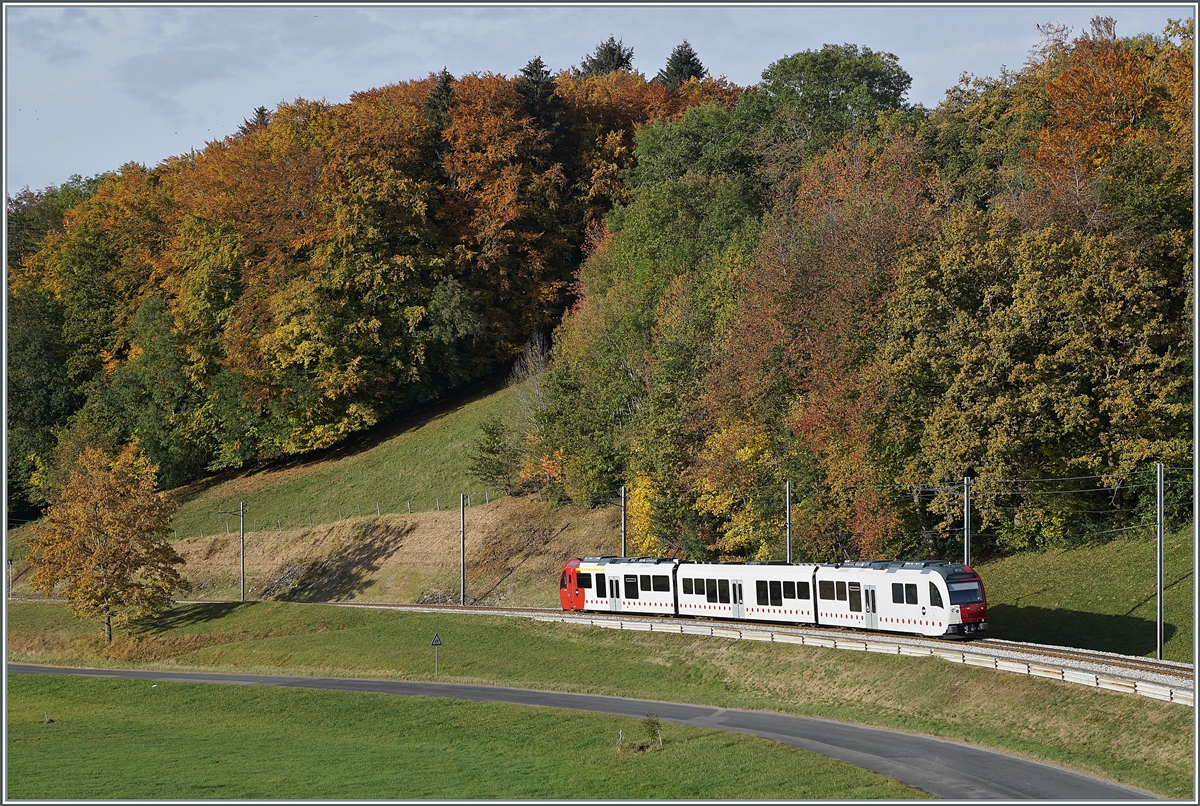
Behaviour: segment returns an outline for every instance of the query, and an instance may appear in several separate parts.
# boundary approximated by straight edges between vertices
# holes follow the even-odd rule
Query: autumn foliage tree
[[[183,560],[165,538],[174,506],[164,494],[156,490],[156,468],[134,444],[112,457],[93,447],[82,451],[66,485],[59,492],[32,540],[33,587],[47,595],[57,593],[67,597],[69,609],[77,619],[96,619],[101,622],[106,645],[112,642],[112,626],[124,624],[137,617],[157,615],[176,593],[188,589],[177,568]]]

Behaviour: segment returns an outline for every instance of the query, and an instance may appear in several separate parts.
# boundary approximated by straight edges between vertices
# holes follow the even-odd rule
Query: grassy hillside
[[[977,566],[985,585],[989,608],[991,637],[1079,647],[1137,655],[1153,655],[1156,650],[1156,543],[1152,537],[1135,540],[1122,540],[1077,548],[1019,555]],[[1164,581],[1164,657],[1171,660],[1193,662],[1194,540],[1190,527],[1169,534],[1165,542]]]
[[[1192,787],[1193,710],[1184,706],[938,660],[829,650],[814,647],[644,632],[618,631],[520,619],[343,608],[282,603],[214,604],[179,606],[158,623],[133,636],[122,634],[105,650],[95,625],[73,621],[61,604],[14,601],[8,610],[8,660],[98,667],[126,666],[425,680],[435,677],[429,641],[435,632],[442,638],[439,680],[640,697],[796,713],[893,728],[992,747],[1096,773],[1173,797],[1190,797]]]
[[[404,513],[426,511],[440,508],[457,510],[459,493],[471,494],[473,503],[498,496],[498,490],[487,491],[467,475],[468,455],[482,420],[490,414],[504,415],[510,407],[510,392],[506,390],[451,400],[416,417],[376,429],[333,449],[279,463],[271,469],[212,479],[176,491],[182,503],[171,524],[179,538],[238,532],[238,517],[217,514],[237,510],[239,501],[247,502],[247,531],[284,531],[351,518],[379,513]]]

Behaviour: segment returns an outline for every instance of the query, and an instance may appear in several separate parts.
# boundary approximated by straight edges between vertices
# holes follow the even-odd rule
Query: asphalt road
[[[625,698],[472,685],[340,678],[133,670],[97,670],[8,663],[7,673],[46,673],[196,683],[287,686],[455,699],[571,709],[641,718],[651,711],[664,721],[754,735],[838,759],[881,774],[945,799],[1068,800],[1083,802],[1118,801],[1152,798],[1151,794],[1050,765],[927,737],[800,716]]]

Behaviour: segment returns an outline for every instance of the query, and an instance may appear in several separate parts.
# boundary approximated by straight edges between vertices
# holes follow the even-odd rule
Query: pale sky
[[[756,84],[766,66],[780,58],[829,43],[849,43],[895,54],[913,80],[908,100],[934,108],[963,72],[992,77],[1004,66],[1018,70],[1040,38],[1036,25],[1053,21],[1084,31],[1093,15],[1114,16],[1119,34],[1161,33],[1168,19],[1191,17],[1193,5],[1042,4],[1038,5],[641,5],[399,5],[113,5],[4,3],[4,177],[7,194],[59,184],[75,173],[88,176],[134,161],[149,167],[229,134],[257,107],[303,98],[345,103],[352,93],[425,76],[446,66],[451,73],[492,72],[511,76],[537,55],[555,72],[575,65],[611,34],[634,48],[634,68],[651,77],[662,67],[672,49],[686,38],[709,71],[743,85]]]

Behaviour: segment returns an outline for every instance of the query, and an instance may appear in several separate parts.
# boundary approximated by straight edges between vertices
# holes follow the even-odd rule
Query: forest
[[[790,513],[797,559],[952,556],[963,529],[962,479],[971,477],[978,551],[1000,554],[1098,539],[1153,517],[1155,464],[1181,471],[1192,466],[1193,23],[1172,23],[1160,35],[1117,36],[1115,20],[1099,16],[1079,35],[1051,24],[1021,70],[961,80],[934,110],[905,101],[911,80],[895,56],[848,43],[774,60],[750,88],[711,75],[685,41],[653,79],[632,69],[632,50],[610,37],[576,67],[555,73],[537,57],[516,75],[440,73],[354,94],[346,104],[304,100],[255,110],[233,134],[150,168],[137,164],[7,199],[8,510],[52,503],[85,451],[143,451],[167,490],[217,472],[316,450],[486,379],[510,375],[519,404],[513,417],[484,422],[474,463],[476,474],[515,493],[537,490],[557,501],[599,506],[626,488],[633,551],[729,559],[783,560],[781,524]],[[1169,513],[1176,522],[1191,516],[1190,482],[1170,485]]]

